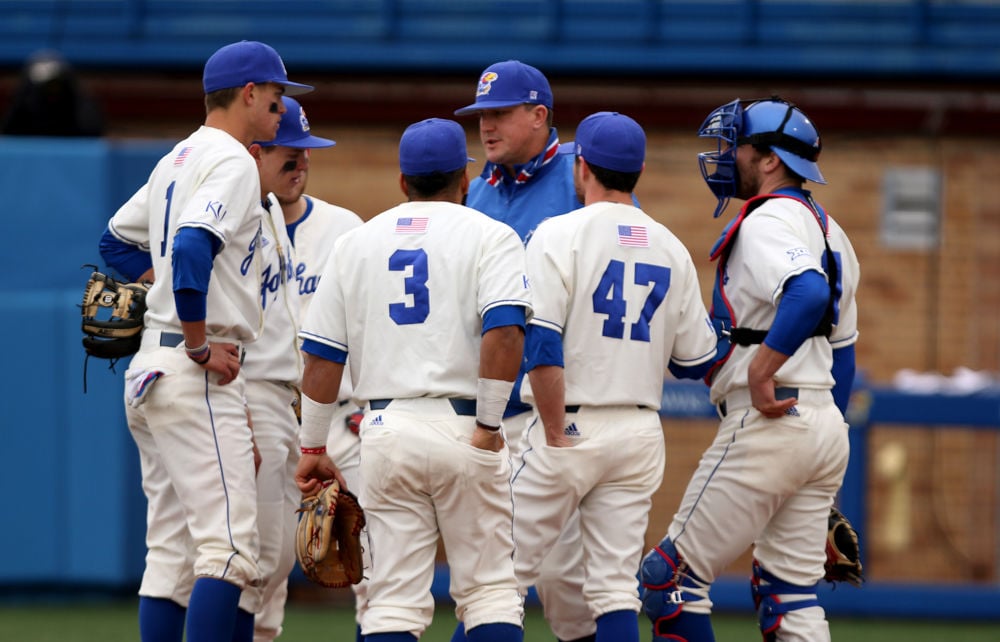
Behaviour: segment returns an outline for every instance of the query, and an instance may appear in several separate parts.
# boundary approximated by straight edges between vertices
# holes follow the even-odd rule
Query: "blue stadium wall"
[[[697,1],[489,0],[287,0],[0,0],[0,67],[17,68],[38,48],[58,48],[78,67],[139,72],[153,69],[199,71],[204,59],[221,44],[244,38],[265,40],[278,48],[291,68],[321,72],[424,73],[477,71],[495,60],[511,57],[545,62],[546,71],[580,75],[685,75],[724,82],[746,75],[808,76],[814,78],[916,78],[928,82],[995,83],[1000,71],[1000,3],[987,1],[887,0],[882,1],[704,0]],[[7,403],[0,425],[0,498],[14,527],[0,528],[0,591],[77,586],[132,590],[141,577],[145,503],[141,492],[136,451],[125,426],[120,395],[124,362],[112,373],[104,361],[91,361],[85,371],[80,339],[78,306],[88,263],[99,263],[96,244],[109,216],[143,181],[169,142],[0,138],[0,188],[11,202],[5,224],[7,244],[0,263],[5,278],[0,293],[6,302],[0,334],[8,339],[0,385]],[[878,615],[926,615],[929,603],[941,617],[999,618],[1000,588],[988,586],[929,587],[873,584],[863,590],[824,591],[824,602],[835,612]],[[934,397],[921,400],[876,390],[871,421],[919,424],[938,413],[968,412],[967,424],[992,429],[1000,424],[997,398],[951,406]],[[746,582],[723,580],[712,594],[721,608],[746,608]],[[863,473],[855,468],[847,480],[843,499],[852,518],[863,514]],[[668,390],[664,394],[681,395],[695,414],[712,411],[693,389]],[[447,592],[447,570],[441,568],[433,589],[440,598]],[[852,436],[862,450],[865,421]]]

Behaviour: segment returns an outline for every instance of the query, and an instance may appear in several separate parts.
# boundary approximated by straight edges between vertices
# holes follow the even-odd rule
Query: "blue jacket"
[[[572,211],[583,206],[576,196],[573,182],[574,148],[573,143],[559,144],[557,129],[551,128],[548,142],[544,151],[525,164],[515,166],[515,176],[511,176],[503,167],[487,161],[481,175],[472,181],[466,204],[513,228],[526,244],[536,227],[545,219]],[[532,407],[520,401],[521,382],[525,373],[523,363],[505,413],[507,417],[527,412]]]
[[[466,204],[513,228],[525,244],[541,220],[580,208],[583,204],[576,198],[573,182],[574,147],[573,143],[559,144],[557,132],[552,127],[546,150],[525,164],[514,166],[520,180],[511,175],[502,167],[487,161],[481,175],[472,181]],[[546,153],[555,145],[554,155],[549,162],[545,162]]]

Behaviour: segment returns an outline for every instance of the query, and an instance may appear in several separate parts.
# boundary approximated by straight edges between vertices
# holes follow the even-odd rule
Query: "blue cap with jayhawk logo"
[[[287,96],[282,96],[286,111],[281,118],[277,134],[273,140],[264,142],[257,141],[262,147],[283,146],[298,149],[327,148],[336,145],[335,141],[326,138],[315,136],[310,133],[310,126],[304,110],[296,100]]]
[[[464,115],[484,110],[505,108],[523,104],[541,104],[552,110],[553,100],[551,88],[545,76],[536,68],[516,60],[510,60],[493,64],[485,69],[480,78],[477,88],[475,102],[454,112],[455,115]]]

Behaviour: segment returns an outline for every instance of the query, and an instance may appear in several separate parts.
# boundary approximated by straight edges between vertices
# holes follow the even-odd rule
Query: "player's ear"
[[[247,148],[252,157],[256,159],[259,163],[261,161],[262,147],[259,143],[253,143]]]

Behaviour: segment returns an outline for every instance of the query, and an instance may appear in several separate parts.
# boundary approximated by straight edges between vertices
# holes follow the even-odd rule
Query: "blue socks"
[[[232,638],[232,642],[253,642],[254,636],[254,625],[255,615],[242,609],[238,609],[237,612],[234,633]]]
[[[636,612],[629,610],[620,610],[603,614],[596,619],[597,627],[596,642],[626,642],[631,641],[638,642],[639,638],[638,621],[638,616]]]
[[[417,638],[413,635],[407,632],[394,632],[392,633],[384,633],[370,634],[365,637],[365,642],[416,642]]]
[[[217,642],[234,639],[234,633],[236,629],[238,606],[241,590],[238,586],[216,578],[200,577],[195,582],[188,609],[186,626],[187,634],[187,642]]]
[[[466,642],[467,638],[463,622],[459,622],[453,635],[450,642]]]
[[[140,639],[144,642],[181,642],[183,637],[186,609],[175,602],[164,598],[155,598],[141,596],[139,602],[139,609],[138,616]]]
[[[466,635],[469,642],[519,642],[523,640],[523,629],[519,626],[507,623],[486,623],[478,626],[468,631]]]

